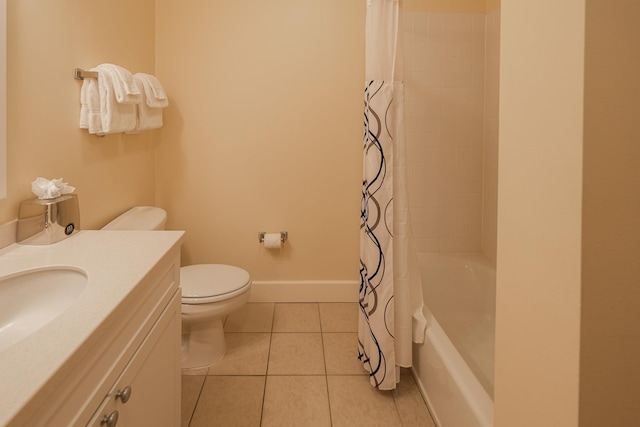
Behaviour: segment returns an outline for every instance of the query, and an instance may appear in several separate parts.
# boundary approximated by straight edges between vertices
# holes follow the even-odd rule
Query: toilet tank
[[[101,230],[138,230],[142,231],[163,230],[165,226],[167,217],[166,211],[158,207],[144,206],[137,206],[125,212],[104,226]]]

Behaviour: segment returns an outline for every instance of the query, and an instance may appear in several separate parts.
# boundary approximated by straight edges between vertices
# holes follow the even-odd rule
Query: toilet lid
[[[214,297],[232,293],[246,286],[250,283],[250,277],[248,272],[241,268],[229,265],[217,264],[198,264],[180,268],[180,279],[182,290],[182,297],[191,299],[206,298]]]

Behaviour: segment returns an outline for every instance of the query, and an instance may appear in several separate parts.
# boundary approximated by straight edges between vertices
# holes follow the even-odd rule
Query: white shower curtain
[[[426,324],[422,311],[423,303],[420,280],[411,239],[406,182],[406,161],[404,135],[404,91],[401,79],[401,50],[399,40],[401,0],[367,0],[366,31],[366,43],[363,175],[360,239],[361,281],[359,297],[360,308],[358,342],[359,358],[369,373],[372,385],[383,390],[394,389],[399,380],[398,367],[410,367],[412,362],[412,342],[423,342]]]

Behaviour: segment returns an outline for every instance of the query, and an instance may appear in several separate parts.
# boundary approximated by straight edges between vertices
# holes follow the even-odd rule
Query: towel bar
[[[75,68],[74,73],[74,78],[78,80],[82,80],[86,78],[98,78],[98,72],[96,71],[87,71],[80,68]]]

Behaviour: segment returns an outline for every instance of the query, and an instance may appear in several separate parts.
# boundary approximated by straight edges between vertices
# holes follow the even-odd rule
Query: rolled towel
[[[109,67],[98,66],[98,84],[100,103],[101,131],[96,133],[106,134],[133,131],[136,127],[136,104],[122,103],[117,101],[115,88],[118,77],[114,75],[115,71]],[[139,93],[139,99],[143,96]]]
[[[102,64],[96,67],[99,72],[108,72],[111,77],[116,101],[123,104],[135,104],[141,102],[142,98],[142,94],[138,86],[134,81],[132,73],[122,67],[112,64]]]
[[[162,85],[156,76],[144,73],[135,73],[134,78],[138,83],[142,90],[146,97],[146,103],[149,107],[156,108],[166,108],[169,104],[166,93]]]

